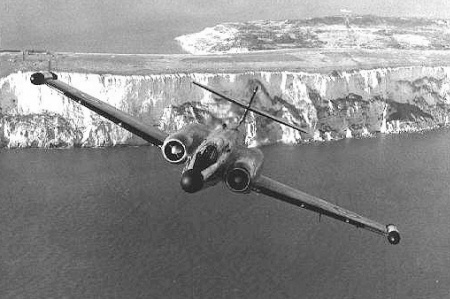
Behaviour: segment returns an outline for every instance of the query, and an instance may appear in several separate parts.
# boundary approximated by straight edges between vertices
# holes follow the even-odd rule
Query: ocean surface
[[[397,224],[402,234],[401,244],[393,246],[380,236],[315,214],[261,195],[242,195],[230,193],[222,184],[193,195],[184,194],[179,186],[180,168],[166,163],[156,147],[134,147],[54,150],[48,149],[16,149],[0,150],[0,298],[450,298],[450,157],[449,150],[450,128],[430,132],[384,136],[374,138],[295,146],[277,145],[262,148],[266,158],[264,174],[383,223]]]
[[[302,3],[292,0],[285,0],[283,4],[278,1],[268,0],[235,1],[181,0],[174,1],[160,0],[144,1],[138,0],[126,2],[120,0],[98,1],[80,0],[76,2],[65,1],[55,2],[30,0],[26,2],[9,0],[3,0],[0,5],[0,49],[29,49],[55,51],[78,52],[161,54],[185,53],[175,40],[176,36],[197,32],[220,23],[226,22],[269,19],[304,18],[312,15],[337,14],[341,6],[331,1],[331,6]]]
[[[342,15],[345,10],[357,15],[375,14],[382,16],[397,16],[406,17],[410,16],[434,18],[448,18],[450,13],[448,1],[438,0],[419,2],[415,0],[387,1],[381,5],[377,2],[366,0],[355,1],[349,0],[334,1],[328,0],[321,1],[271,0],[224,0],[218,1],[198,0],[194,1],[180,0],[123,1],[119,0],[97,1],[82,0],[74,1],[48,1],[32,0],[26,1],[2,0],[0,4],[0,49],[26,49],[73,52],[134,53],[148,54],[153,53],[184,53],[184,51],[174,39],[179,36],[198,32],[221,23],[230,22],[242,22],[260,20],[281,20]]]

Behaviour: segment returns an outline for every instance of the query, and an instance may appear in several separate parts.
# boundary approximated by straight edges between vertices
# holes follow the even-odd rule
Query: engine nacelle
[[[254,148],[250,149],[246,148],[237,152],[235,161],[229,166],[225,174],[225,183],[232,191],[242,193],[247,193],[251,191],[251,184],[254,179],[258,176],[262,165],[263,160],[263,156],[262,152],[258,149]]]
[[[387,232],[387,238],[390,243],[394,245],[398,244],[400,241],[400,235],[398,230],[396,226],[391,224],[390,224],[386,226]]]
[[[167,137],[163,144],[161,148],[163,156],[167,161],[171,163],[176,164],[184,163],[189,155],[193,153],[195,150],[208,135],[209,131],[206,127],[198,124],[192,124],[185,127],[181,130]]]
[[[51,79],[55,80],[58,78],[56,74],[51,72],[38,72],[40,73],[35,73],[31,75],[30,80],[34,85],[40,85],[44,84],[46,80]]]

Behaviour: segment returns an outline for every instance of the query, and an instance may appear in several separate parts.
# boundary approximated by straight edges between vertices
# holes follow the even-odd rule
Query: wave
[[[213,27],[208,27],[199,32],[180,36],[174,39],[181,45],[183,50],[189,53],[198,55],[228,53],[241,53],[251,51],[302,48],[351,48],[374,49],[402,49],[443,50],[450,49],[450,21],[446,20],[417,18],[380,17],[368,15],[370,16],[339,16],[298,20],[268,21],[256,21],[227,23],[219,24]]]

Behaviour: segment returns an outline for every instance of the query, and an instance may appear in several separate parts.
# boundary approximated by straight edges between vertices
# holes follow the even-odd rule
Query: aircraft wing
[[[158,146],[162,145],[168,134],[152,126],[145,124],[134,117],[114,107],[67,84],[58,80],[56,74],[48,72],[39,72],[32,75],[30,79],[33,84],[38,85],[46,84],[48,86],[62,93],[69,98],[95,112],[125,129],[151,143]]]
[[[256,192],[264,194],[285,202],[310,210],[347,223],[385,236],[391,244],[398,244],[400,240],[400,235],[396,227],[393,224],[385,225],[369,219],[319,198],[313,196],[283,184],[265,176],[262,175],[252,183],[252,190]]]

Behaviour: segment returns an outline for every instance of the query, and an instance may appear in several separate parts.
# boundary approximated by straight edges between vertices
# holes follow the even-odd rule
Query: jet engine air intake
[[[187,126],[178,132],[170,135],[166,139],[163,144],[161,148],[163,156],[167,161],[171,163],[176,164],[184,163],[189,155],[193,153],[200,144],[208,135],[208,131],[203,127],[196,124]]]
[[[165,159],[171,163],[177,164],[182,163],[186,160],[187,156],[187,153],[185,145],[179,140],[175,139],[170,139],[165,142],[164,143],[162,147],[162,152]]]
[[[229,170],[226,175],[226,183],[229,188],[233,191],[238,192],[245,192],[249,189],[251,181],[251,177],[248,171],[244,168],[238,167],[236,167]]]
[[[250,192],[252,180],[254,180],[259,174],[260,170],[263,160],[263,156],[262,152],[258,149],[254,148],[248,149],[239,151],[237,154],[237,158],[233,164],[229,167],[225,174],[225,183],[231,190],[235,192],[246,193]]]

